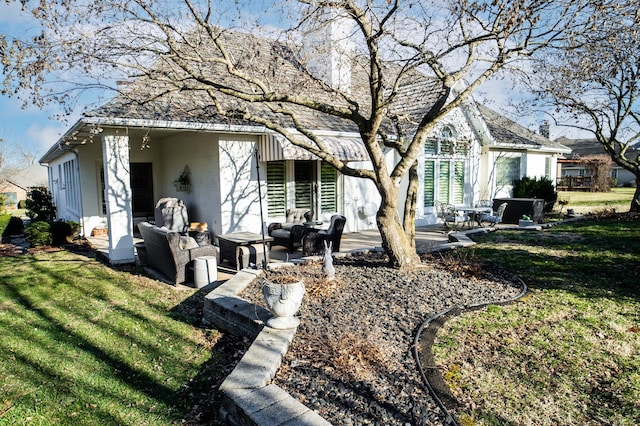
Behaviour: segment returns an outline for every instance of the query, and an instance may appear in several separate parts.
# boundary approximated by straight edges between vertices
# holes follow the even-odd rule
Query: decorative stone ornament
[[[324,241],[324,245],[323,264],[321,271],[323,275],[327,281],[331,281],[335,279],[335,268],[333,264],[332,249],[332,241],[327,245],[327,241]]]
[[[268,309],[274,316],[267,321],[268,326],[275,329],[285,329],[294,328],[299,325],[300,320],[294,316],[301,305],[305,290],[304,283],[300,280],[289,279],[290,282],[285,282],[282,278],[283,283],[277,283],[266,280],[263,281],[262,291]]]

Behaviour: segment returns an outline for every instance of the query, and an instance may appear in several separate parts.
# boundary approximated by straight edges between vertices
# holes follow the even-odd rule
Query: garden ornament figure
[[[331,254],[332,252],[332,241],[327,245],[327,241],[324,241],[324,248],[323,261],[322,272],[324,276],[327,281],[331,281],[335,279],[335,269],[333,263],[333,259]]]

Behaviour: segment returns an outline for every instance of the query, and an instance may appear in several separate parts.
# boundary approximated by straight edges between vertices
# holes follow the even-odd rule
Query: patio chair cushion
[[[184,282],[190,279],[191,267],[195,258],[202,256],[215,256],[219,259],[219,248],[210,244],[202,245],[198,245],[193,238],[181,236],[178,232],[171,231],[160,228],[147,222],[142,222],[138,224],[138,228],[143,238],[147,257],[147,263],[150,268],[159,273],[168,281],[176,284]]]
[[[302,208],[294,208],[287,210],[286,222],[268,224],[268,235],[274,238],[272,245],[281,245],[287,247],[291,252],[301,246],[301,242],[306,230],[302,223],[313,221],[313,211]]]

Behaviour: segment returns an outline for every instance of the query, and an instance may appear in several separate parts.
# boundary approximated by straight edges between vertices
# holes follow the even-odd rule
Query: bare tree
[[[74,90],[105,86],[118,92],[122,110],[162,104],[184,114],[207,114],[262,124],[332,165],[343,174],[373,181],[382,198],[376,219],[384,247],[393,265],[406,266],[418,261],[413,244],[418,183],[417,160],[425,140],[438,122],[471,95],[478,86],[502,69],[523,68],[521,60],[553,45],[566,43],[565,36],[583,32],[597,10],[589,0],[542,2],[536,0],[452,1],[346,0],[306,0],[273,2],[287,18],[279,23],[280,29],[263,25],[250,27],[240,17],[248,11],[251,2],[160,1],[138,0],[127,2],[100,0],[89,2],[72,0],[63,2],[34,2],[33,14],[42,24],[42,33],[28,40],[0,40],[0,52],[4,66],[5,88],[26,90],[37,104],[47,98],[64,103],[72,99]],[[314,120],[338,120],[359,133],[374,167],[356,169],[328,151],[322,140],[313,133]],[[317,63],[333,55],[322,47],[300,43],[303,33],[336,34],[338,59],[351,71],[327,78]],[[404,217],[400,218],[400,183],[408,174],[410,181]],[[395,150],[397,161],[391,165],[387,164],[385,150]],[[117,79],[133,83],[113,88],[110,83]],[[190,103],[175,101],[183,93],[190,93]],[[339,23],[343,32],[324,31]],[[234,19],[229,4],[240,5]],[[52,91],[46,83],[57,81]],[[269,42],[258,34],[269,34]]]
[[[640,143],[640,36],[640,15],[636,1],[606,1],[601,3],[599,13],[591,17],[590,31],[576,33],[553,55],[537,58],[536,73],[529,81],[542,102],[554,106],[558,115],[567,118],[557,119],[556,124],[579,129],[591,133],[615,163],[633,173],[636,178],[636,190],[629,210],[640,213],[640,151],[633,146]]]

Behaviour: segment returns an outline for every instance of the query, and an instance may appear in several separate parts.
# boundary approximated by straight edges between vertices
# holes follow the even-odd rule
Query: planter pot
[[[524,227],[533,226],[534,224],[533,220],[526,220],[520,219],[519,222],[519,227]]]
[[[277,329],[285,329],[294,328],[299,325],[300,320],[294,316],[297,312],[302,302],[305,291],[304,283],[301,281],[280,284],[264,280],[262,290],[267,307],[274,316],[266,322],[269,327]]]

